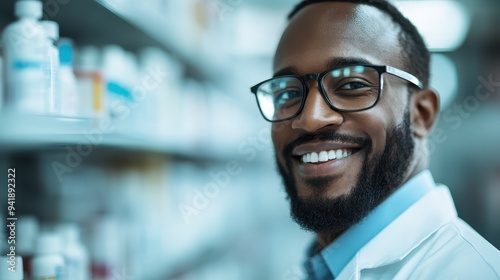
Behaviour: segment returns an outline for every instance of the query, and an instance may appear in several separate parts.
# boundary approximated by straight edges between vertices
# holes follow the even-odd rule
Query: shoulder
[[[426,239],[411,255],[416,257],[410,278],[421,279],[500,279],[500,251],[497,249],[481,236],[467,224],[460,219],[456,218],[445,225]]]
[[[405,255],[398,260],[392,262],[365,268],[358,272],[358,276],[354,277],[357,273],[353,271],[347,271],[340,275],[347,278],[338,277],[341,279],[433,279],[444,280],[467,279],[500,279],[500,252],[462,220],[457,218],[445,224],[437,230],[433,232]],[[392,246],[387,244],[387,250],[398,250]]]
[[[444,185],[435,188],[410,207],[393,221],[359,251],[337,278],[342,279],[496,279],[500,280],[500,251],[492,245],[458,217],[449,191]]]

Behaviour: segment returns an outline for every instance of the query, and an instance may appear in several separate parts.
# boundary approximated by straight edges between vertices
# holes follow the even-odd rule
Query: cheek
[[[291,136],[291,125],[286,124],[290,122],[277,122],[279,123],[274,123],[272,124],[272,128],[271,135],[275,151],[281,163],[284,163],[283,156],[283,151],[286,145],[286,143],[288,143],[292,140],[293,140]]]
[[[286,131],[291,129],[291,122],[289,121],[283,121],[281,122],[276,122],[272,124],[271,129],[272,129],[273,139],[275,134],[280,134],[286,132]]]
[[[376,106],[368,111],[364,112],[362,123],[364,123],[368,133],[372,141],[372,148],[375,153],[379,153],[382,152],[386,145],[388,132],[392,130],[403,121],[405,109],[407,105],[407,93],[399,87],[397,89],[392,87],[390,83],[386,83],[383,95]]]
[[[365,132],[370,139],[372,143],[372,145],[369,157],[372,159],[382,152],[386,144],[387,140],[387,133],[391,128],[391,122],[388,117],[385,111],[381,108],[377,106],[368,111],[362,116],[359,118],[358,122],[363,124]]]
[[[408,94],[406,86],[404,86],[398,78],[386,75],[387,76],[384,80],[384,89],[383,94],[377,106],[383,109],[386,118],[388,122],[398,124],[402,119],[406,107],[408,102]]]
[[[283,141],[284,131],[283,126],[280,126],[279,123],[272,125],[271,135],[272,141],[276,152],[280,157],[281,155],[282,147],[284,140]]]

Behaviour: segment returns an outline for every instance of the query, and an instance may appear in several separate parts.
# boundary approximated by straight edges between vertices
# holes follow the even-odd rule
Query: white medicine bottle
[[[3,280],[24,280],[23,267],[23,262],[22,258],[18,256],[14,257],[1,256],[0,259],[1,264],[0,267],[0,279]]]
[[[59,226],[59,234],[62,238],[63,242],[63,249],[61,252],[65,262],[65,280],[90,280],[90,258],[87,250],[81,241],[80,235],[81,237],[80,228],[75,224],[65,224]]]
[[[73,68],[73,58],[74,52],[72,40],[68,38],[60,38],[58,43],[59,53],[59,90],[61,98],[61,115],[68,117],[81,117],[81,113],[80,106],[81,102],[77,87],[77,82]]]
[[[6,27],[3,36],[3,49],[6,90],[6,105],[14,111],[33,114],[43,114],[45,110],[44,105],[44,94],[45,90],[44,77],[44,62],[46,34],[39,21],[42,16],[42,2],[33,0],[24,0],[15,2],[15,14],[20,19]]]
[[[32,273],[32,280],[46,280],[44,279],[62,280],[65,266],[65,262],[61,253],[62,249],[62,243],[58,235],[50,233],[42,233],[38,238],[36,245],[34,259],[33,257],[31,265]]]
[[[57,41],[59,38],[59,26],[56,22],[43,20],[41,23],[45,31],[47,36],[45,44],[46,45],[45,49],[46,53],[44,63],[45,84],[46,94],[44,98],[46,113],[53,115],[60,114],[60,108],[61,104],[58,81],[59,69],[59,51],[57,45]]]

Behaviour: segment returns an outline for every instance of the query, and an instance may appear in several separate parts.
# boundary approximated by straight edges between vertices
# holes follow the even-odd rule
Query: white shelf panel
[[[48,149],[57,148],[64,150],[64,146],[91,145],[97,148],[113,150],[125,150],[137,152],[149,152],[213,160],[224,160],[231,155],[216,154],[205,148],[195,146],[194,141],[190,143],[171,138],[167,139],[145,135],[115,132],[107,133],[105,129],[100,129],[100,126],[105,127],[102,120],[55,117],[47,116],[19,115],[2,113],[0,117],[0,153],[9,153],[23,151],[43,151]]]

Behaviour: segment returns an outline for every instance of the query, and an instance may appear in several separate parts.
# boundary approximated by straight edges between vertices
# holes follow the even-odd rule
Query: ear
[[[412,94],[411,111],[411,120],[413,129],[413,133],[415,137],[420,138],[425,138],[429,134],[433,127],[437,119],[439,112],[440,103],[440,99],[438,94],[436,90],[429,88],[427,88]]]

